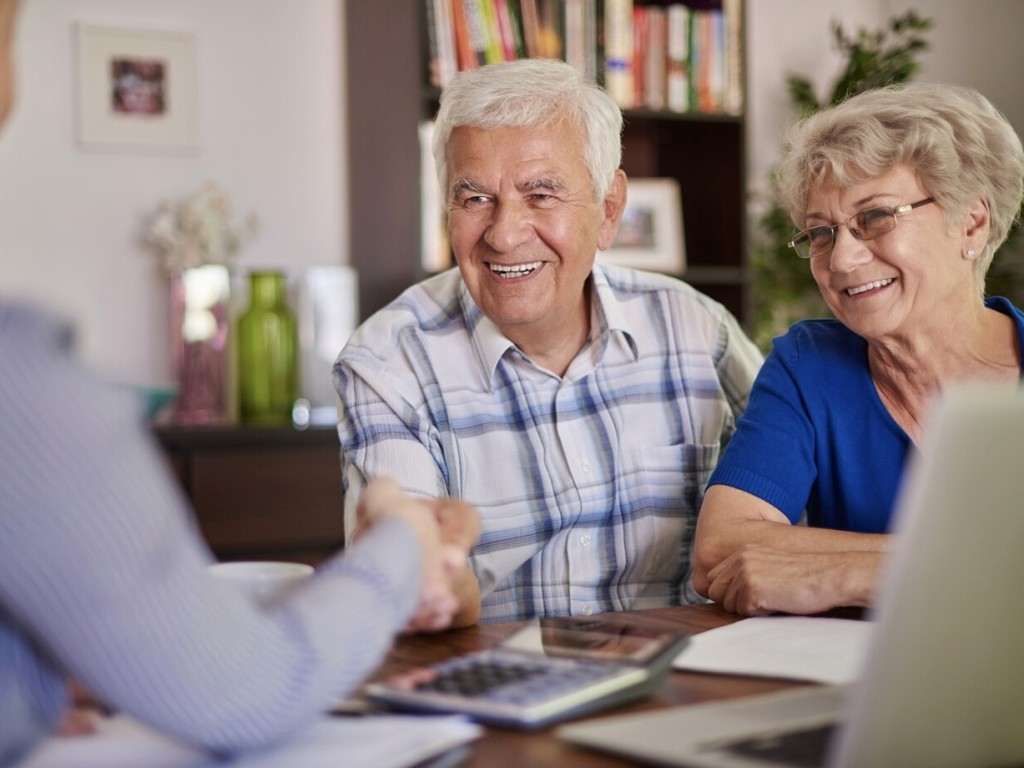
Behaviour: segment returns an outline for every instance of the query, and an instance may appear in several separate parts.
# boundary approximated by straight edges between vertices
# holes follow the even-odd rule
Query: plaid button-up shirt
[[[591,335],[562,378],[537,366],[482,315],[455,269],[417,284],[367,321],[353,336],[334,365],[335,384],[340,397],[339,424],[346,488],[346,529],[352,529],[354,502],[363,483],[378,475],[392,475],[410,492],[427,497],[458,497],[473,503],[481,513],[482,533],[470,560],[483,595],[482,618],[487,621],[648,608],[702,600],[690,586],[690,552],[697,513],[707,479],[733,430],[763,357],[723,307],[673,278],[620,268],[594,266]]]

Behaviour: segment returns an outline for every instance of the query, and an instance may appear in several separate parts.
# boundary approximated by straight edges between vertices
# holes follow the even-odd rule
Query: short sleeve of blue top
[[[908,435],[893,419],[877,394],[868,366],[867,343],[836,320],[808,320],[795,323],[785,335],[777,338],[754,384],[747,409],[739,421],[737,430],[708,483],[739,488],[775,506],[796,524],[806,509],[808,525],[866,533],[886,533],[906,459],[913,445]],[[985,305],[1014,319],[1024,360],[1024,315],[1004,298],[988,298]]]

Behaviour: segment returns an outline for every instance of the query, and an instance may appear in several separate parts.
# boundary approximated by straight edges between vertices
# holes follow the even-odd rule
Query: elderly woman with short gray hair
[[[749,406],[711,480],[699,514],[695,545],[695,588],[731,611],[747,615],[775,612],[812,613],[843,605],[869,605],[887,544],[890,518],[906,461],[925,431],[930,410],[945,388],[966,383],[1020,387],[1024,314],[1005,298],[984,296],[985,274],[1019,212],[1024,191],[1024,156],[1020,139],[1003,115],[985,97],[970,89],[917,83],[868,91],[800,121],[790,131],[777,179],[782,200],[799,231],[789,244],[807,264],[835,319],[799,321],[777,340],[752,390]]]

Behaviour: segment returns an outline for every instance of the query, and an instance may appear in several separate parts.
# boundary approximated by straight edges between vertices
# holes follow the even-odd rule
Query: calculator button
[[[437,678],[417,686],[418,691],[472,698],[485,698],[491,701],[523,705],[535,704],[594,683],[617,673],[617,668],[581,663],[565,659],[545,659],[543,663],[524,662],[521,656],[485,653],[437,665]]]

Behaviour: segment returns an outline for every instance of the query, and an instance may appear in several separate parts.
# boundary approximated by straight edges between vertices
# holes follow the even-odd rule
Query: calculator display
[[[640,627],[618,620],[611,614],[592,617],[549,617],[533,620],[501,644],[501,648],[542,654],[548,656],[617,662],[642,665],[649,662],[678,640],[678,634]]]

